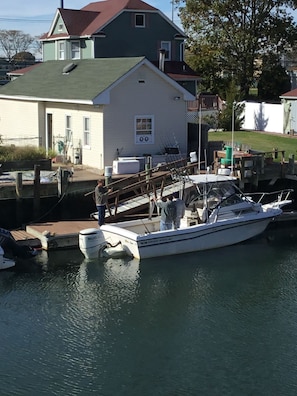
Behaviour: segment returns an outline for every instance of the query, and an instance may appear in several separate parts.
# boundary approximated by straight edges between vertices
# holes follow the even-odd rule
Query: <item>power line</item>
[[[22,18],[12,18],[0,17],[0,21],[13,22],[35,22],[39,23],[41,22],[45,22],[47,23],[52,21],[52,19],[40,19]]]

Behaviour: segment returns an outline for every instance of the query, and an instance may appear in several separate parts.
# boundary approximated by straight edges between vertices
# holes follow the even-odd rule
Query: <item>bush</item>
[[[39,148],[31,146],[16,146],[13,145],[9,146],[0,146],[0,162],[10,161],[29,160],[39,160],[47,158],[46,152],[45,148]]]

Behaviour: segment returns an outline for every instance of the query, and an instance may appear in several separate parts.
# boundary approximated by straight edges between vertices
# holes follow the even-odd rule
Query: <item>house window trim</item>
[[[171,41],[161,41],[161,49],[164,49],[165,50],[165,59],[166,61],[170,61],[171,59],[171,54],[172,50],[171,45]],[[166,47],[164,48],[164,44],[166,44]],[[167,45],[168,43],[168,47],[167,49]],[[168,52],[168,57],[167,55]]]
[[[88,116],[83,116],[83,145],[84,149],[91,149],[91,128],[90,126],[91,122],[91,118]],[[85,128],[86,124],[85,125],[85,120],[88,120],[88,130]],[[86,144],[86,140],[87,140],[85,137],[87,132],[88,134],[88,144]]]
[[[155,138],[155,122],[154,115],[135,115],[134,120],[134,134],[135,144],[137,145],[154,144]],[[148,136],[140,136],[139,138],[140,132],[138,135],[137,130],[137,124],[139,119],[144,119],[148,120],[149,119],[151,123],[151,132],[150,137]],[[143,135],[147,135],[145,132]]]
[[[185,43],[184,42],[180,44],[180,61],[183,62],[184,60],[185,47]]]
[[[66,54],[66,43],[63,39],[63,41],[58,41],[57,44],[57,59],[60,60],[65,60],[67,59]],[[63,51],[61,51],[60,46],[61,45],[63,45]],[[63,53],[63,58],[61,57],[61,53]]]
[[[82,59],[81,58],[81,52],[80,41],[78,40],[74,40],[70,42],[70,55],[72,60]],[[78,46],[78,57],[73,57],[73,52],[72,45],[76,43]]]
[[[135,28],[145,28],[146,26],[145,14],[143,13],[135,13],[134,20],[134,24]],[[143,24],[141,25],[136,23],[137,19],[137,17],[138,17],[141,16],[143,17]]]
[[[65,114],[65,143],[71,143],[72,141],[73,136],[72,125],[72,116],[69,114]],[[69,124],[68,122],[69,119]]]

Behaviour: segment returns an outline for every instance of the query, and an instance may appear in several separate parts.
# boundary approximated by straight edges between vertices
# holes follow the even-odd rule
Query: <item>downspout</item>
[[[166,50],[164,49],[160,49],[159,52],[159,69],[163,72],[164,72],[165,56],[165,54]]]

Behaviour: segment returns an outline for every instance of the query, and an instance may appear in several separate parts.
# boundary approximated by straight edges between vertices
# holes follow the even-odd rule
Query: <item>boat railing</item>
[[[284,190],[280,190],[271,192],[259,192],[249,193],[248,196],[256,202],[262,204],[274,202],[279,202],[283,201],[290,200],[290,197],[294,190],[292,189],[282,189]]]

